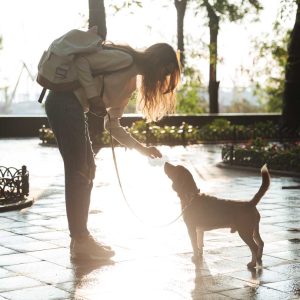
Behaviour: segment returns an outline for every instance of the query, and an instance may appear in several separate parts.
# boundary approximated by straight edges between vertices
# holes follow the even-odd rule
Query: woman
[[[137,89],[138,93],[138,105],[147,121],[155,121],[167,114],[174,111],[175,105],[175,91],[180,75],[180,69],[176,54],[173,48],[165,43],[159,43],[151,46],[144,51],[139,52],[130,47],[113,45],[105,46],[97,52],[77,57],[76,61],[81,88],[73,92],[49,92],[46,101],[46,111],[48,119],[57,140],[58,146],[64,162],[65,174],[65,195],[67,216],[71,239],[70,252],[72,258],[99,259],[97,260],[108,259],[114,255],[114,251],[110,247],[97,242],[90,234],[87,227],[90,198],[95,172],[94,154],[92,150],[85,114],[89,109],[94,113],[101,115],[103,102],[108,112],[104,119],[104,125],[107,130],[111,130],[113,137],[128,148],[135,149],[143,155],[154,158],[163,156],[156,147],[147,147],[136,140],[121,126],[119,121],[132,93]],[[138,75],[141,79],[138,89],[136,85]],[[93,77],[92,74],[103,74],[103,72],[107,74]],[[113,65],[113,72],[110,70]]]

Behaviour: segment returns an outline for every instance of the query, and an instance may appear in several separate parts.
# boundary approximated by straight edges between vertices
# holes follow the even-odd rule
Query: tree
[[[186,67],[184,73],[185,71],[185,82],[182,84],[180,89],[178,90],[176,100],[177,100],[176,109],[176,113],[190,114],[194,114],[207,113],[207,101],[201,93],[203,87],[201,83],[201,78],[199,73],[195,69],[190,67]]]
[[[256,113],[261,112],[261,110],[259,106],[253,105],[250,101],[245,98],[241,96],[242,97],[234,98],[233,99],[230,105],[230,106],[225,108],[225,113]]]
[[[210,33],[209,52],[210,50],[209,69],[209,84],[208,88],[209,92],[209,103],[210,113],[218,113],[219,111],[218,97],[219,85],[220,81],[217,81],[217,73],[218,51],[218,35],[220,26],[220,22],[227,19],[232,22],[234,22],[242,19],[250,12],[254,9],[256,12],[263,8],[260,4],[259,0],[245,0],[238,4],[231,4],[229,0],[196,0],[197,4],[198,4],[197,9],[205,9],[208,19],[208,24]]]
[[[174,2],[177,12],[177,48],[180,52],[180,59],[181,65],[183,68],[185,64],[184,45],[184,20],[186,9],[187,4],[188,0],[174,0]]]
[[[187,6],[188,0],[174,0],[174,4],[176,9],[177,15],[177,48],[180,52],[180,58],[181,66],[183,67],[185,63],[184,44],[184,19]],[[116,13],[123,9],[128,9],[131,11],[136,8],[140,8],[144,7],[142,1],[138,0],[133,0],[127,1],[119,1],[113,5],[112,5]],[[162,1],[158,4],[161,5],[169,5],[169,1]]]
[[[260,38],[255,40],[254,44],[255,52],[256,50],[255,65],[257,66],[261,65],[261,67],[249,70],[248,71],[254,79],[251,80],[255,83],[254,91],[254,95],[258,97],[258,99],[264,106],[267,112],[282,112],[282,102],[284,86],[285,68],[287,61],[287,46],[290,39],[290,30],[286,31],[282,31],[282,23],[277,20],[273,25],[274,35],[277,37],[276,40],[270,38],[269,32],[260,36]],[[265,80],[261,81],[256,79],[261,78]]]
[[[98,33],[104,40],[107,34],[106,19],[106,15],[105,11],[104,0],[89,0],[89,28],[96,25],[98,28]],[[103,119],[96,116],[92,114],[88,114],[88,123],[90,136],[93,146],[94,153],[99,150],[99,142],[101,145],[101,139],[104,128],[103,123]]]
[[[295,133],[300,125],[300,117],[299,119],[300,111],[300,48],[300,0],[295,0],[297,6],[297,10],[295,22],[290,37],[290,42],[288,48],[288,57],[285,72],[285,79],[283,95],[282,125],[281,128],[283,132]]]
[[[104,0],[89,0],[89,28],[96,25],[98,28],[98,34],[104,39],[106,39],[107,32],[106,21],[106,15],[105,11]]]

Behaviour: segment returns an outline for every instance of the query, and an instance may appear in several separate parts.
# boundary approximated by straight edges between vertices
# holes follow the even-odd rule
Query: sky
[[[38,61],[44,49],[48,48],[51,41],[73,28],[85,29],[87,23],[88,9],[88,0],[0,0],[0,35],[3,39],[3,48],[0,52],[0,88],[4,85],[14,86],[20,72],[23,62],[25,62],[34,77],[36,74]],[[112,1],[107,0],[106,5],[108,34],[107,39],[116,42],[123,42],[137,48],[143,48],[157,42],[167,42],[176,47],[176,10],[172,1],[162,0],[144,0],[142,9],[136,10],[135,14],[124,10],[115,15],[108,4],[118,2],[118,0]],[[265,8],[261,15],[259,22],[255,23],[244,22],[238,25],[223,24],[219,34],[219,54],[222,59],[222,63],[218,70],[218,78],[223,86],[230,86],[234,83],[240,85],[246,85],[242,77],[238,75],[239,65],[248,65],[252,63],[249,53],[251,39],[265,32],[271,32],[272,24],[275,19],[281,0],[262,0]],[[195,42],[190,47],[197,49],[197,45],[208,41],[208,30],[203,24],[202,15],[195,16],[194,12],[189,10],[185,18],[185,32]],[[203,56],[200,60],[195,62],[203,75],[205,82],[208,76],[208,63],[207,58]],[[291,27],[293,23],[293,15],[287,23],[287,27]],[[172,4],[162,9],[161,4],[168,2]]]

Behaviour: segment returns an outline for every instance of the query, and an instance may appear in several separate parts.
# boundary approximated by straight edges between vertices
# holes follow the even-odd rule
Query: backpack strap
[[[96,71],[92,72],[92,74],[94,77],[99,75],[103,75],[104,76],[113,74],[119,72],[126,71],[126,70],[131,68],[134,64],[134,60],[132,60],[131,63],[126,66],[114,70],[108,71]],[[130,52],[125,49],[116,47],[113,47],[105,45],[104,44],[103,49],[110,50],[115,50],[126,53],[131,56]]]
[[[47,90],[47,88],[43,88],[41,93],[38,99],[38,102],[41,103],[42,103],[44,97]]]

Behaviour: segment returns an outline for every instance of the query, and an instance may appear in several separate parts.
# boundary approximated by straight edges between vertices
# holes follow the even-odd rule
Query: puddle
[[[300,243],[300,239],[299,238],[296,238],[292,239],[288,239],[288,241],[294,244],[299,244]]]
[[[290,228],[288,229],[287,230],[287,231],[292,232],[300,232],[300,229],[296,228]]]
[[[90,210],[89,214],[95,214],[102,213],[102,211],[97,209],[93,209],[91,210]]]

